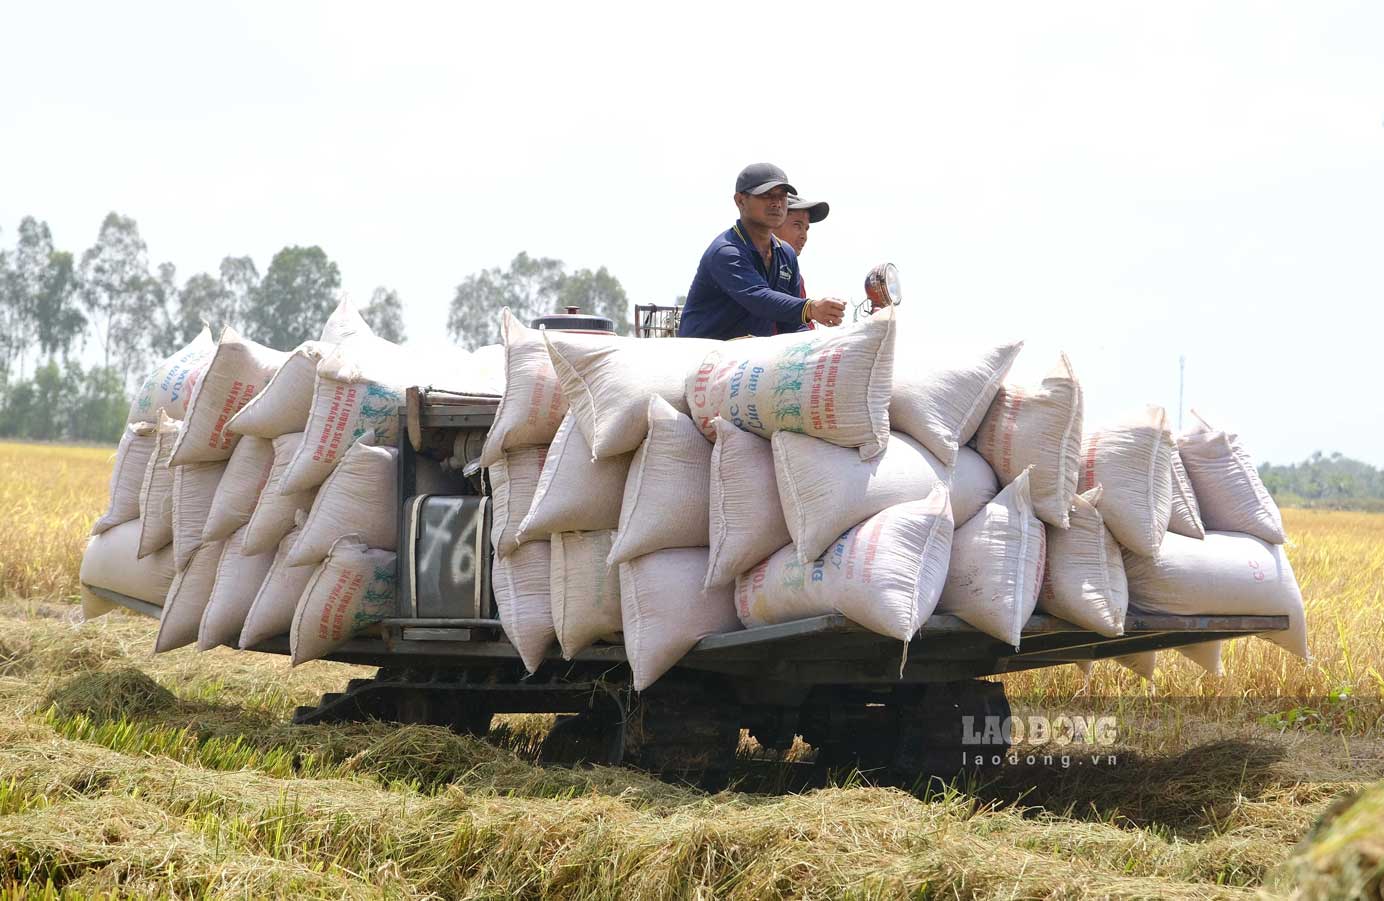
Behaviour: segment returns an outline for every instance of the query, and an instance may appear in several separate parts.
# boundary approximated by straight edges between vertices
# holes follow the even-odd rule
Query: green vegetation
[[[524,324],[548,311],[560,311],[567,306],[577,306],[584,312],[609,317],[620,335],[630,334],[632,312],[625,292],[618,280],[603,267],[595,271],[584,269],[568,274],[561,260],[531,257],[525,252],[519,252],[506,269],[494,267],[469,276],[456,288],[450,307],[447,327],[450,338],[471,349],[501,341],[498,311],[507,306]]]
[[[341,296],[341,272],[320,246],[287,246],[276,253],[262,276],[251,256],[225,256],[216,273],[195,273],[180,284],[175,264],[166,261],[151,268],[147,247],[135,219],[112,212],[104,218],[93,245],[78,255],[56,248],[48,223],[27,216],[21,221],[13,248],[0,247],[0,437],[42,441],[117,442],[129,405],[128,392],[155,363],[189,342],[207,325],[215,336],[230,325],[250,339],[284,350],[315,337]],[[624,335],[630,328],[629,304],[621,284],[605,267],[566,272],[560,261],[520,253],[506,272],[496,268],[472,275],[457,287],[447,321],[448,335],[467,348],[498,342],[499,309],[509,304],[523,320],[570,305],[611,318]],[[380,285],[360,311],[377,335],[394,342],[404,342],[403,302],[396,290]],[[99,356],[86,368],[73,355],[89,345]]]
[[[1384,511],[1384,471],[1363,462],[1346,457],[1338,452],[1327,455],[1317,451],[1303,463],[1286,465],[1262,464],[1258,471],[1266,487],[1281,506]]]

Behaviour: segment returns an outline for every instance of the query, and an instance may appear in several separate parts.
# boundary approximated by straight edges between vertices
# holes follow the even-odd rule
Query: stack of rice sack
[[[989,466],[967,445],[1019,348],[1008,344],[973,358],[921,349],[904,320],[885,313],[855,327],[763,345],[770,358],[748,365],[792,379],[793,366],[782,354],[811,344],[808,395],[816,411],[802,430],[790,419],[779,419],[779,428],[758,430],[768,436],[769,461],[752,464],[759,473],[772,473],[776,496],[760,487],[756,508],[781,513],[791,543],[761,560],[765,545],[749,546],[754,537],[728,514],[723,517],[727,546],[747,549],[709,578],[736,577],[737,612],[747,625],[771,624],[836,611],[874,631],[906,642],[936,609],[949,609],[981,628],[1006,634],[1032,584],[1041,554],[1024,479],[1002,492]],[[716,426],[726,445],[719,449],[723,496],[765,475],[736,472],[726,461],[748,443],[721,423]],[[726,421],[735,422],[735,385],[727,385],[726,399],[709,401]],[[868,412],[868,422],[855,425],[831,415],[836,409]],[[957,558],[972,570],[963,581],[947,579]],[[735,343],[725,353],[740,355]],[[725,377],[711,373],[713,385]]]
[[[169,420],[165,404],[157,422],[132,426],[117,463],[112,508],[128,509],[126,478],[137,454],[147,455],[138,529],[130,528],[139,556],[164,548],[168,564],[158,569],[139,563],[138,579],[160,578],[139,596],[84,565],[82,580],[163,604],[157,651],[195,643],[204,650],[223,645],[247,647],[288,632],[294,663],[322,656],[394,610],[397,410],[407,386],[426,383],[434,373],[400,348],[374,336],[350,303],[343,302],[329,319],[320,338],[288,352],[275,351],[226,330],[211,350],[186,402],[186,424]],[[111,555],[104,552],[86,554],[93,565]],[[469,371],[452,356],[459,372]]]
[[[495,591],[502,624],[532,671],[556,641],[568,658],[597,639],[622,636],[638,690],[652,683],[706,635],[838,610],[876,630],[907,640],[930,613],[942,590],[952,539],[951,471],[906,435],[891,442],[888,425],[894,338],[894,319],[886,314],[852,329],[723,343],[684,339],[651,341],[529,330],[505,316],[506,390],[484,452],[494,496]],[[960,459],[967,518],[987,504],[999,489],[979,455],[955,443],[950,456]],[[812,564],[833,544],[836,562],[829,572]]]
[[[1038,609],[1104,635],[1121,635],[1129,607],[1166,613],[1288,614],[1293,628],[1270,639],[1306,656],[1301,597],[1284,553],[1281,520],[1236,436],[1201,423],[1174,443],[1162,408],[1144,408],[1100,430],[1084,430],[1082,389],[1064,355],[1039,386],[1005,382],[1021,342],[967,352],[932,342],[891,309],[850,327],[735,341],[647,340],[530,329],[503,313],[503,347],[448,365],[502,398],[479,455],[493,494],[494,593],[503,628],[531,672],[556,648],[568,659],[598,640],[623,639],[638,689],[653,683],[706,635],[836,612],[905,644],[937,610],[1017,648],[1028,616]],[[295,662],[321,656],[386,615],[393,607],[396,410],[408,385],[432,382],[437,371],[377,337],[343,304],[318,341],[281,353],[226,332],[214,346],[206,333],[152,374],[119,449],[109,508],[84,560],[83,580],[164,605],[157,649],[252,645],[287,631]],[[1212,670],[1219,667],[1218,644],[1183,651]],[[1121,661],[1147,676],[1154,661],[1149,653]]]
[[[160,363],[143,381],[133,401],[115,458],[107,510],[95,523],[81,566],[80,582],[102,586],[152,604],[162,605],[175,571],[175,549],[159,538],[170,529],[172,495],[168,484],[166,466],[193,392],[210,363],[216,347],[209,330],[204,328],[192,342]],[[90,619],[110,611],[114,605],[83,589],[83,614]]]
[[[505,351],[505,387],[479,460],[487,469],[492,508],[492,585],[502,626],[530,671],[535,671],[554,638],[549,571],[552,549],[546,534],[525,543],[520,551],[519,533],[533,501],[551,446],[567,415],[567,405],[539,334],[512,317],[507,308],[502,314],[501,330]],[[592,488],[591,503],[598,506],[609,489]]]
[[[623,637],[640,688],[654,680],[703,636],[736,626],[728,590],[709,594],[701,587],[706,565],[710,445],[686,414],[683,387],[686,374],[715,342],[676,340],[659,342],[527,329],[505,312],[502,325],[506,350],[505,391],[482,455],[493,493],[494,589],[502,625],[530,670],[535,670],[555,642],[568,659],[597,640]]]
[[[1283,547],[1286,537],[1280,512],[1259,477],[1251,458],[1236,434],[1220,430],[1193,411],[1194,425],[1167,450],[1169,478],[1167,527],[1154,554],[1142,554],[1125,544],[1125,562],[1132,604],[1144,610],[1176,614],[1288,615],[1289,629],[1261,636],[1300,658],[1309,659],[1306,623],[1300,589]],[[1213,673],[1220,673],[1220,642],[1179,649]]]
[[[649,341],[527,330],[506,315],[506,393],[483,455],[495,494],[496,593],[503,625],[532,671],[556,641],[568,658],[596,640],[623,636],[637,689],[648,686],[707,634],[837,612],[878,633],[907,642],[934,611],[946,612],[1017,648],[1028,617],[1038,609],[1109,637],[1122,634],[1132,591],[1143,610],[1179,613],[1289,613],[1295,627],[1271,639],[1303,654],[1301,599],[1281,552],[1260,541],[1262,558],[1242,585],[1224,561],[1243,558],[1245,535],[1203,538],[1196,488],[1198,476],[1219,486],[1216,509],[1246,507],[1231,485],[1257,477],[1232,437],[1208,438],[1209,428],[1184,436],[1181,447],[1198,447],[1195,464],[1178,459],[1161,408],[1146,408],[1104,429],[1084,435],[1082,390],[1065,355],[1039,386],[1027,387],[1004,382],[1022,343],[1007,343],[969,353],[932,345],[889,312],[849,328],[709,344],[686,339]],[[1248,517],[1277,517],[1260,485]],[[1141,672],[1151,673],[1152,654],[1121,661]],[[1196,646],[1185,653],[1205,665],[1216,649]],[[1265,569],[1275,573],[1270,590],[1253,591]],[[1228,516],[1214,520],[1225,530],[1243,524]]]
[[[1174,442],[1162,407],[1138,409],[1103,428],[1083,430],[1080,387],[1065,356],[1039,387],[1004,385],[993,400],[974,442],[1003,483],[1028,470],[1035,515],[1045,524],[1047,558],[1036,608],[1108,637],[1123,634],[1125,616],[1132,605],[1147,612],[1182,614],[1287,614],[1291,628],[1263,637],[1306,659],[1307,650],[1301,594],[1281,546],[1285,538],[1279,514],[1243,448],[1234,439],[1204,423]],[[1214,672],[1219,672],[1219,643],[1179,648],[1183,654]],[[1119,659],[1142,675],[1152,677],[1153,652]],[[959,578],[955,556],[949,583]]]

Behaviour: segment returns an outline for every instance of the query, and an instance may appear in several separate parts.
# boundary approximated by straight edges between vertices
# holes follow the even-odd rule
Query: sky
[[[111,209],[136,218],[154,263],[174,261],[180,278],[214,269],[224,255],[251,254],[262,271],[280,246],[319,244],[340,267],[346,294],[364,304],[377,284],[400,291],[411,342],[441,346],[452,290],[471,272],[506,263],[519,251],[562,259],[570,268],[607,266],[637,303],[668,303],[686,291],[704,247],[734,220],[733,181],[741,166],[764,159],[782,166],[802,194],[830,202],[831,216],[813,228],[801,265],[811,294],[860,299],[867,270],[886,260],[899,266],[905,297],[899,312],[960,347],[1026,340],[1013,379],[1039,380],[1065,350],[1084,387],[1089,430],[1149,403],[1165,405],[1177,426],[1179,358],[1185,358],[1185,406],[1237,433],[1259,461],[1292,462],[1320,449],[1384,465],[1384,409],[1378,363],[1384,342],[1384,5],[1331,3],[688,4],[671,11],[660,4],[10,3],[0,35],[0,243],[12,244],[22,215],[46,219],[59,247],[81,253]]]

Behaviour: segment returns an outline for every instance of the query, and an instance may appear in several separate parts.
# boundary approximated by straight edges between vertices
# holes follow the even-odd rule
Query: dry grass
[[[109,452],[0,445],[0,594],[0,771],[0,899],[23,897],[691,897],[1226,898],[1297,893],[1306,898],[1379,890],[1383,751],[1380,722],[1320,710],[1314,718],[1262,720],[1290,696],[1339,690],[1378,695],[1384,660],[1384,517],[1287,510],[1294,563],[1308,599],[1315,663],[1301,666],[1261,641],[1232,644],[1224,677],[1215,680],[1170,653],[1159,665],[1158,693],[1208,699],[1185,704],[1183,718],[1161,716],[1142,682],[1114,665],[1099,666],[1088,687],[1071,666],[1008,678],[1019,707],[1066,704],[1081,693],[1110,696],[1130,730],[1117,750],[1122,765],[1100,772],[1006,766],[990,781],[920,797],[858,781],[799,793],[707,795],[623,769],[545,769],[530,762],[551,717],[502,717],[486,742],[427,727],[286,725],[293,708],[370,671],[326,662],[290,669],[281,658],[222,650],[150,656],[154,624],[122,612],[79,626],[71,607],[82,540],[106,492]],[[1252,699],[1229,714],[1210,698],[1226,694]],[[744,761],[741,785],[756,784],[757,764]]]
[[[0,442],[0,600],[14,598],[48,600],[74,597],[78,590],[77,576],[85,540],[94,521],[104,512],[115,448],[40,445]]]
[[[1261,640],[1234,641],[1223,647],[1224,677],[1212,677],[1177,653],[1160,653],[1155,688],[1161,694],[1179,696],[1247,696],[1264,698],[1321,696],[1344,689],[1357,696],[1384,694],[1384,514],[1289,509],[1282,511],[1290,538],[1289,556],[1305,598],[1312,662],[1308,666]],[[1004,678],[1011,694],[1063,697],[1083,689],[1083,679],[1074,667],[1025,672]],[[1086,691],[1095,695],[1140,694],[1146,687],[1136,675],[1118,666],[1098,666]]]
[[[1273,885],[1281,890],[1296,889],[1303,894],[1337,898],[1360,897],[1374,899],[1384,898],[1384,783],[1360,794],[1343,798],[1331,808],[1300,847],[1292,862],[1274,874]]]

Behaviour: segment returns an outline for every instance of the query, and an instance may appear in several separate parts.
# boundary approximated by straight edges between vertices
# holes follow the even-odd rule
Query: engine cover
[[[491,588],[490,506],[488,497],[467,495],[463,496],[420,495],[406,499],[400,557],[401,588],[399,616],[419,618],[490,618],[494,615]]]

